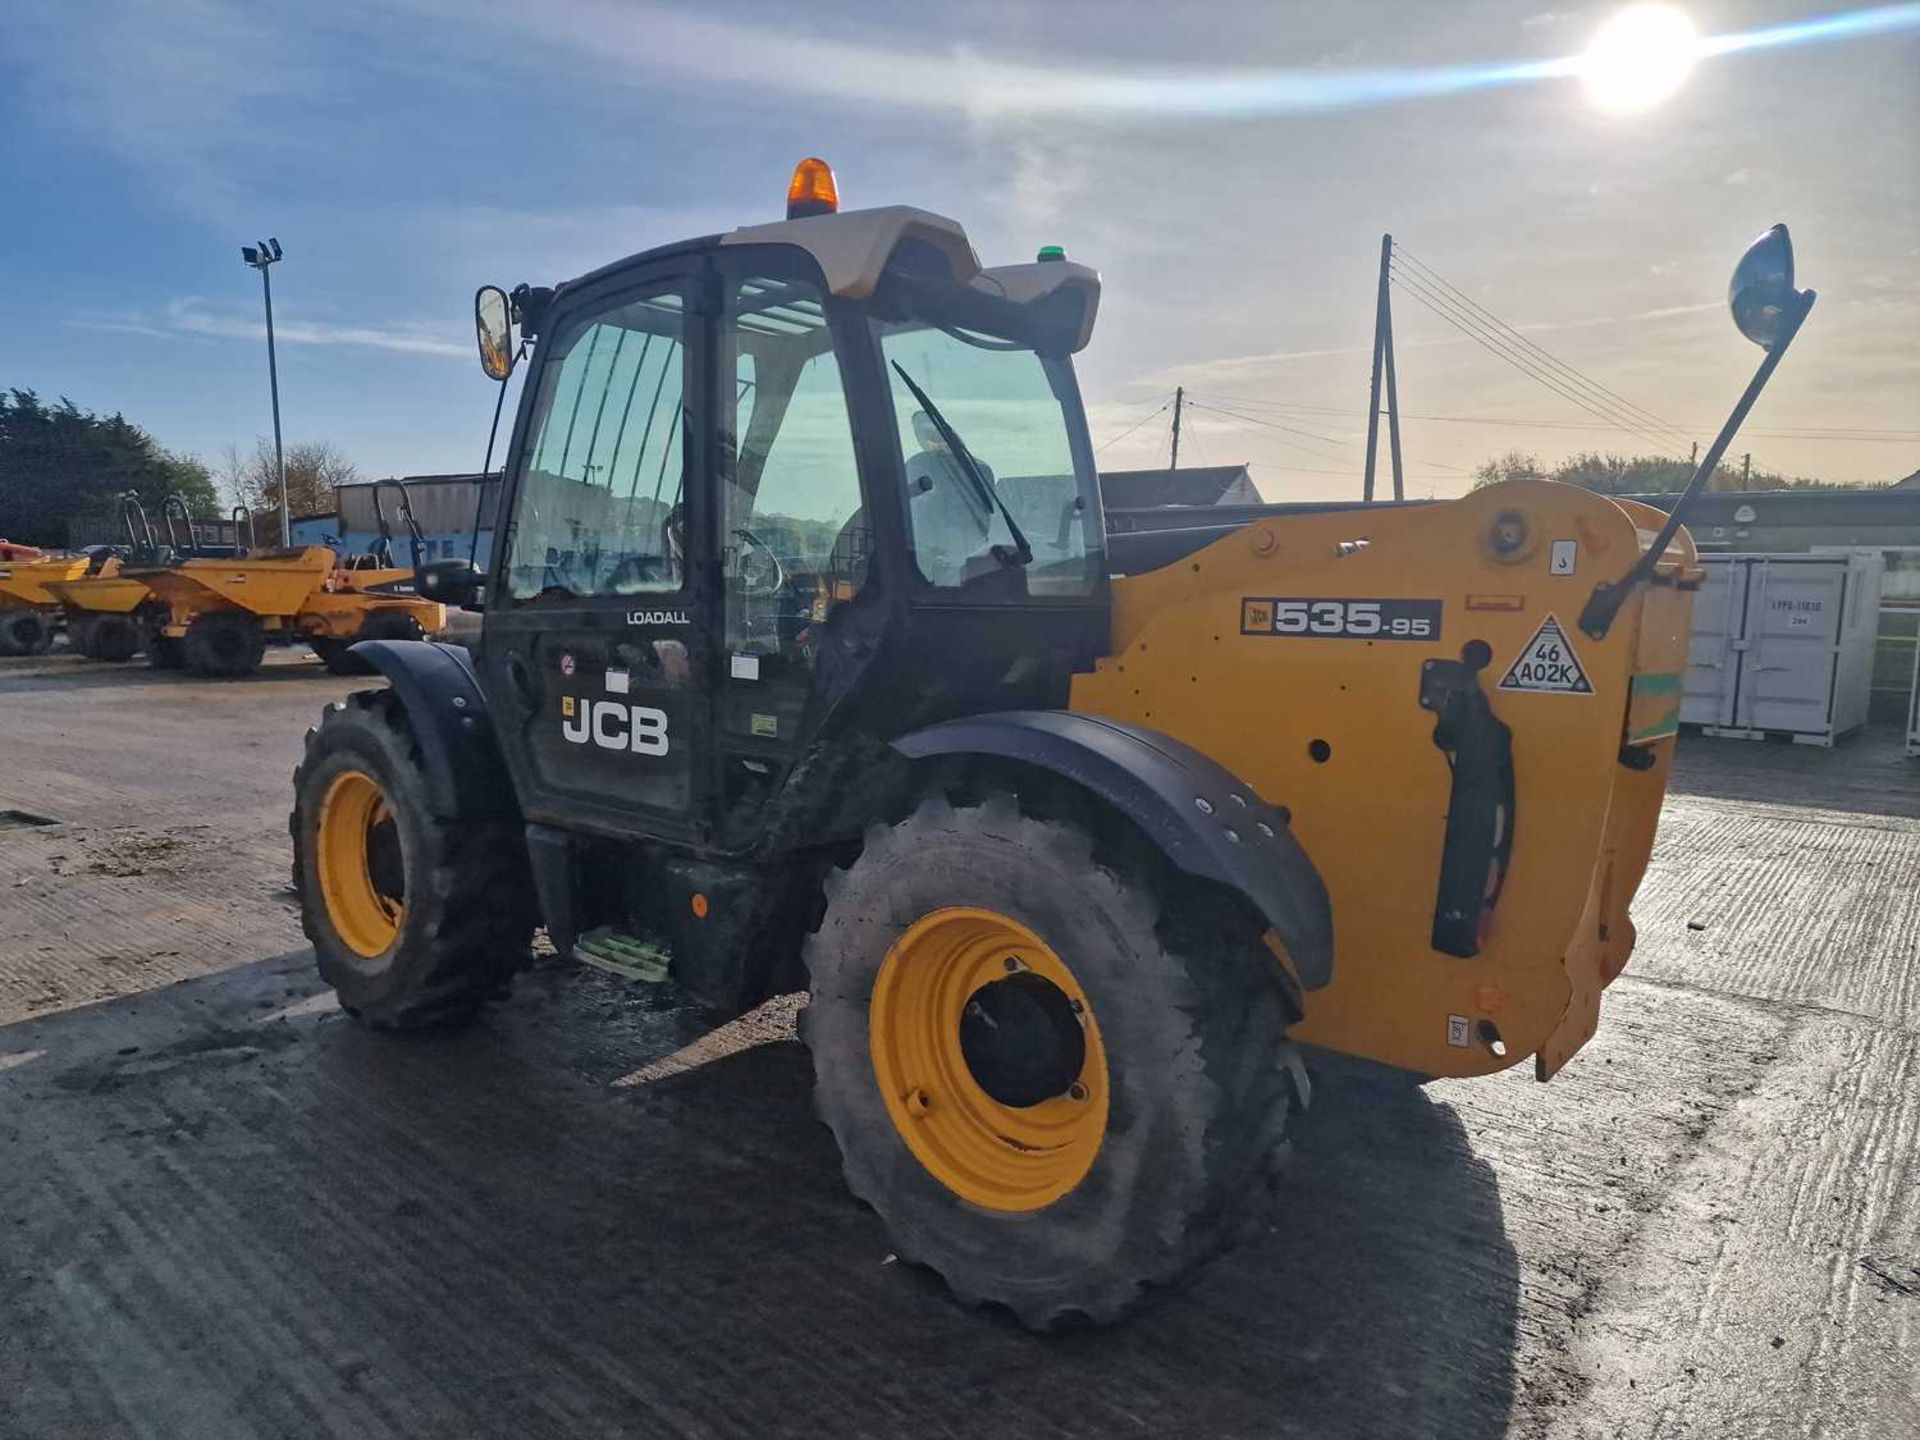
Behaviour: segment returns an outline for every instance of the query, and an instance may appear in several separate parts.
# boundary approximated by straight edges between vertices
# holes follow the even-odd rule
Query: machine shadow
[[[0,1102],[26,1097],[0,1199],[30,1260],[0,1293],[0,1325],[39,1337],[24,1362],[0,1363],[0,1391],[18,1396],[29,1434],[112,1434],[125,1375],[152,1360],[128,1335],[176,1337],[168,1391],[145,1411],[148,1422],[231,1413],[230,1434],[279,1433],[272,1414],[247,1410],[265,1392],[336,1388],[359,1434],[1055,1435],[1474,1437],[1504,1435],[1513,1401],[1518,1275],[1497,1185],[1450,1108],[1418,1092],[1345,1077],[1320,1085],[1280,1224],[1116,1329],[1036,1338],[998,1314],[962,1310],[932,1277],[893,1262],[881,1224],[842,1189],[834,1145],[812,1115],[809,1057],[796,1042],[767,1044],[645,1086],[612,1087],[591,1026],[623,1019],[594,984],[529,986],[477,1030],[401,1041],[369,1033],[327,1009],[301,955],[48,1019],[0,1029],[0,1052],[40,1056],[0,1076]]]

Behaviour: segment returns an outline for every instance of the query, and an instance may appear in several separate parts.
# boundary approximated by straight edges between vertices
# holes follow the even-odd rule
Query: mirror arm
[[[1650,545],[1620,580],[1596,584],[1579,618],[1579,630],[1594,640],[1604,639],[1632,590],[1652,576],[1658,563],[1684,521],[1686,511],[1709,482],[1729,446],[1797,334],[1815,300],[1815,292],[1797,292],[1792,311],[1776,344],[1769,349],[1741,398],[1669,512],[1668,517]]]

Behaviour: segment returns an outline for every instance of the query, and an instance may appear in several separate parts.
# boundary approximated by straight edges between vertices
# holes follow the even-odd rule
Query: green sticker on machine
[[[750,718],[750,733],[757,737],[778,737],[778,720],[776,716],[758,713],[753,713]]]

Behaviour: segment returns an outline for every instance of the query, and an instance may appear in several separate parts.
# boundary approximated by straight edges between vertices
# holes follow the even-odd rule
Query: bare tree
[[[313,441],[294,444],[286,449],[285,458],[289,511],[295,517],[333,512],[337,507],[335,487],[354,481],[358,473],[355,465],[327,441]],[[238,502],[258,514],[277,514],[279,506],[279,485],[272,444],[264,439],[257,439],[251,451],[244,454],[234,445],[226,448],[221,471],[223,483]]]

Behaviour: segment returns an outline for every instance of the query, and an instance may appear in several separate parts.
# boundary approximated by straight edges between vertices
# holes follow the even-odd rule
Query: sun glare
[[[1591,101],[1601,110],[1615,114],[1630,114],[1647,110],[1673,95],[1686,80],[1698,56],[1698,35],[1686,14],[1670,4],[1634,4],[1618,12],[1602,27],[1581,56],[1579,72]]]

